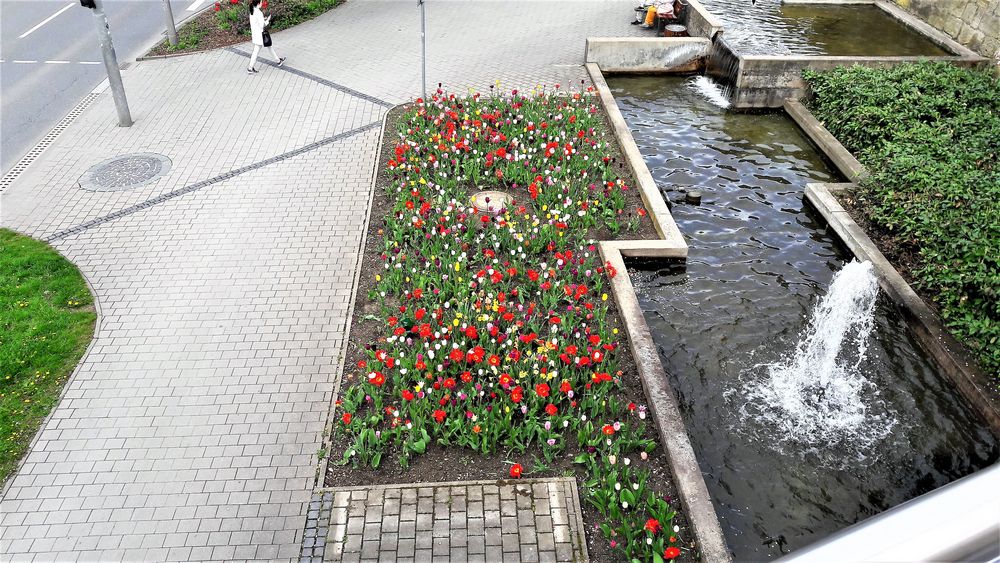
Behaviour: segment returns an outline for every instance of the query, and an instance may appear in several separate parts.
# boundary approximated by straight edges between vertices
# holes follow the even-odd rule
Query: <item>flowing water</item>
[[[748,0],[701,0],[702,4],[722,21],[726,39],[738,53],[748,55],[790,55],[920,56],[951,55],[928,39],[872,5],[783,5],[780,0],[758,0],[754,5]]]
[[[607,80],[655,179],[672,206],[673,215],[691,247],[687,266],[632,272],[641,303],[681,409],[728,542],[740,561],[775,557],[995,462],[1000,455],[996,439],[942,380],[886,300],[877,296],[866,265],[854,265],[801,199],[806,182],[841,180],[784,114],[729,113],[702,95],[690,77],[620,77]],[[695,185],[704,193],[702,206],[683,205],[683,191]]]

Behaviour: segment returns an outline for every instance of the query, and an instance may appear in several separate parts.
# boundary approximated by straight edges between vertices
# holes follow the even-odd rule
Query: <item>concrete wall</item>
[[[711,41],[706,38],[693,37],[685,38],[640,37],[634,38],[588,38],[586,44],[586,62],[597,64],[603,72],[694,72],[702,67],[711,47]]]
[[[715,15],[710,12],[697,0],[681,0],[686,4],[685,23],[688,33],[692,37],[700,37],[712,39],[723,30],[722,23]]]
[[[979,57],[851,57],[829,56],[749,56],[741,58],[740,69],[732,102],[732,107],[737,109],[782,107],[786,99],[803,97],[807,92],[807,85],[802,77],[802,71],[806,69],[818,71],[831,70],[839,66],[859,65],[873,67],[890,67],[903,63],[930,59],[947,61],[958,66],[974,68],[983,68],[989,64],[989,60]]]
[[[1000,62],[1000,0],[894,0],[896,4],[906,9],[980,54]]]

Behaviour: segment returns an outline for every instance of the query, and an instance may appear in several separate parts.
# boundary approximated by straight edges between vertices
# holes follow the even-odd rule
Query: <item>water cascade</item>
[[[706,66],[706,79],[701,84],[695,86],[703,93],[712,90],[722,91],[717,95],[726,100],[726,105],[721,107],[728,108],[728,101],[731,97],[736,84],[740,61],[738,56],[724,38],[718,37],[713,42]],[[714,104],[716,96],[706,94]]]
[[[774,362],[755,366],[751,369],[745,396],[747,400],[741,412],[762,421],[769,440],[795,443],[797,447],[816,453],[828,449],[842,455],[844,446],[849,446],[860,457],[889,434],[896,421],[894,414],[886,411],[878,395],[877,387],[866,378],[863,372],[869,338],[874,327],[874,316],[879,288],[872,263],[852,261],[834,276],[827,294],[816,304],[807,327],[791,355]]]

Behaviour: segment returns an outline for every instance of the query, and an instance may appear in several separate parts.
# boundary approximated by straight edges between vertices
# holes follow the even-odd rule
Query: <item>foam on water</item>
[[[764,436],[784,452],[784,444],[796,444],[792,451],[818,455],[819,460],[828,459],[824,452],[835,454],[829,459],[843,459],[843,454],[850,452],[855,460],[868,458],[872,448],[888,436],[897,419],[893,412],[888,412],[879,397],[878,389],[864,376],[863,369],[868,341],[874,326],[874,312],[879,289],[871,262],[852,261],[833,277],[828,293],[814,306],[809,324],[792,353],[772,363],[756,365],[745,373],[742,414],[761,423]]]
[[[712,103],[720,108],[727,109],[730,107],[730,102],[728,97],[720,86],[709,77],[702,75],[696,77],[687,83],[690,87]]]

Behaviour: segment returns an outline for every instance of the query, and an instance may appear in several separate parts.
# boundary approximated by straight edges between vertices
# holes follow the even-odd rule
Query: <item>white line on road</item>
[[[61,60],[47,60],[43,62],[46,64],[69,64],[70,62],[71,61]]]
[[[101,64],[101,62],[89,61],[81,61],[77,63],[83,65],[97,65]]]
[[[200,5],[204,3],[205,0],[194,0],[194,1],[187,9],[187,11],[196,11],[199,7]]]
[[[15,60],[12,62],[16,63],[29,64],[37,63],[39,61],[33,60]]]
[[[18,37],[18,39],[22,39],[35,31],[40,28],[47,23],[61,14],[75,5],[77,3],[71,3],[66,6],[47,18],[41,22]]]

